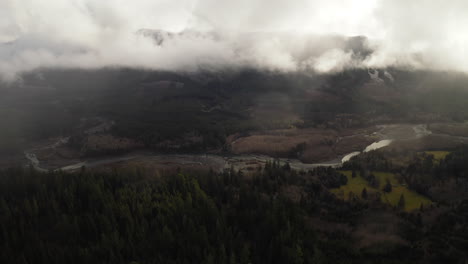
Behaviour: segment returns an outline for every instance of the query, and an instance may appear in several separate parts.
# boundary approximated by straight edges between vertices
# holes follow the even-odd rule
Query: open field
[[[286,156],[296,147],[301,144],[305,144],[305,146],[314,146],[316,147],[321,146],[330,148],[330,146],[326,144],[327,140],[334,142],[337,138],[336,132],[329,130],[308,129],[300,130],[293,129],[291,130],[285,130],[269,131],[265,133],[260,133],[240,138],[232,143],[232,152],[236,154],[253,153],[258,153],[275,156]]]
[[[439,161],[445,158],[450,152],[448,151],[427,151],[424,153],[431,155],[433,155],[435,160]]]
[[[429,199],[415,192],[408,189],[404,184],[400,184],[393,173],[381,172],[373,172],[377,179],[379,179],[380,187],[379,189],[382,190],[386,183],[387,179],[389,180],[392,185],[392,192],[388,193],[381,191],[381,195],[382,200],[394,206],[397,205],[401,195],[403,194],[405,198],[405,210],[409,211],[420,208],[421,203],[425,206],[430,204],[431,202]]]
[[[365,187],[369,195],[380,193],[381,201],[396,207],[402,194],[403,194],[405,199],[405,210],[408,211],[419,209],[421,204],[426,206],[432,203],[429,199],[409,189],[403,184],[399,183],[394,174],[385,172],[372,172],[379,181],[379,189],[373,188],[357,171],[355,179],[352,176],[352,171],[340,171],[349,179],[347,184],[336,189],[332,189],[331,192],[344,199],[348,199],[350,192],[354,193],[357,197],[361,197],[361,192]],[[388,193],[383,192],[382,189],[386,183],[387,179],[389,180],[392,185],[392,192]]]
[[[442,134],[432,134],[419,138],[415,139],[403,140],[396,141],[387,149],[390,150],[417,151],[438,150],[443,150],[454,149],[460,146],[468,146],[468,138],[462,137],[453,136]]]
[[[429,125],[429,129],[434,133],[452,135],[452,136],[467,137],[468,135],[468,123],[434,123],[436,124],[431,124]]]
[[[346,185],[340,186],[342,187],[335,189],[331,189],[332,193],[337,194],[340,198],[347,199],[348,199],[349,193],[351,192],[360,197],[361,193],[364,188],[366,188],[369,193],[374,192],[378,191],[377,190],[369,186],[368,182],[357,173],[357,176],[353,178],[352,176],[352,172],[350,171],[341,171],[342,175],[343,174],[347,177],[348,181]]]
[[[234,154],[242,154],[255,153],[267,155],[274,157],[287,157],[294,156],[307,163],[311,163],[325,161],[334,159],[342,155],[355,151],[361,151],[368,145],[377,139],[370,135],[375,130],[374,126],[367,129],[355,130],[348,129],[348,130],[339,131],[328,129],[309,128],[305,129],[292,129],[272,130],[264,132],[253,133],[248,136],[239,138],[231,143],[231,149]]]

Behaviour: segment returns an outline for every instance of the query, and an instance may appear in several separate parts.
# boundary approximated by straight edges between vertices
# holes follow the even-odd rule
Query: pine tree
[[[398,202],[398,208],[400,209],[404,209],[405,207],[405,198],[403,194],[402,193]]]
[[[367,200],[368,196],[366,188],[363,188],[361,195],[362,199],[363,199]]]
[[[242,264],[246,264],[250,263],[250,251],[248,245],[244,245],[244,247],[242,249],[240,256],[240,263]]]
[[[229,259],[229,264],[235,264],[237,263],[235,254],[236,253],[232,252]]]
[[[389,180],[387,178],[386,180],[386,184],[383,189],[383,191],[388,193],[392,192],[392,186]]]
[[[297,244],[296,247],[295,253],[293,261],[293,263],[298,264],[303,264],[304,262],[304,256],[302,248],[300,244]]]
[[[416,221],[417,225],[421,227],[422,225],[423,227],[422,217],[421,213],[417,213],[416,217]]]

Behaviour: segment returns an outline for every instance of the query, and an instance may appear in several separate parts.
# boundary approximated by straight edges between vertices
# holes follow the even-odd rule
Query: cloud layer
[[[0,76],[11,79],[19,73],[43,67],[96,68],[117,66],[138,67],[161,70],[179,70],[216,69],[224,67],[253,67],[286,71],[298,70],[324,72],[337,71],[350,67],[369,67],[408,66],[420,68],[443,70],[468,71],[467,53],[468,35],[463,32],[468,25],[468,2],[461,0],[444,1],[440,0],[427,1],[423,0],[404,1],[400,0],[239,0],[235,1],[203,0],[99,0],[1,0],[0,8]],[[347,38],[358,35],[367,36],[366,40],[358,39],[356,48],[356,40]],[[370,55],[360,53],[364,48],[375,51]],[[154,40],[154,36],[164,36],[164,42]]]

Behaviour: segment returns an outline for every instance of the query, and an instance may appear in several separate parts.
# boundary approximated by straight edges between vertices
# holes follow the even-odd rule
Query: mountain
[[[120,153],[142,148],[163,152],[245,152],[254,151],[251,147],[244,149],[242,144],[233,148],[233,142],[240,137],[255,136],[247,139],[245,144],[258,137],[265,138],[277,137],[285,133],[282,129],[295,129],[296,139],[281,136],[278,140],[286,144],[271,151],[267,148],[255,149],[256,152],[283,157],[292,155],[306,162],[319,162],[335,157],[349,150],[358,150],[369,142],[364,138],[341,145],[324,143],[338,135],[381,124],[454,122],[468,118],[467,76],[463,74],[436,72],[410,71],[396,69],[350,70],[334,74],[320,74],[303,72],[287,73],[249,69],[231,72],[210,72],[187,73],[147,71],[128,69],[108,69],[96,71],[47,69],[24,75],[22,81],[2,86],[1,126],[5,128],[0,140],[4,154],[20,152],[35,142],[58,136],[72,137],[69,146],[83,155],[99,155],[116,152]],[[94,127],[112,122],[110,129],[92,136],[84,132]],[[302,142],[310,142],[304,152],[298,153],[293,151]],[[106,142],[123,142],[110,149]],[[308,139],[313,133],[318,141],[312,141]],[[312,153],[306,149],[314,149],[323,154]],[[295,142],[303,137],[304,141]]]

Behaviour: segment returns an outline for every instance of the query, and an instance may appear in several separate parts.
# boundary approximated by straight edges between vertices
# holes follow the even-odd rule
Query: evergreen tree
[[[405,199],[404,194],[401,194],[401,195],[398,202],[398,208],[402,210],[405,208]]]
[[[368,196],[366,188],[363,188],[361,195],[362,199],[367,200]]]
[[[369,185],[375,188],[378,188],[380,184],[379,181],[374,174],[371,173],[368,177],[367,179],[369,183]]]
[[[392,186],[389,180],[387,179],[386,178],[386,183],[383,189],[383,191],[388,193],[392,192]]]

